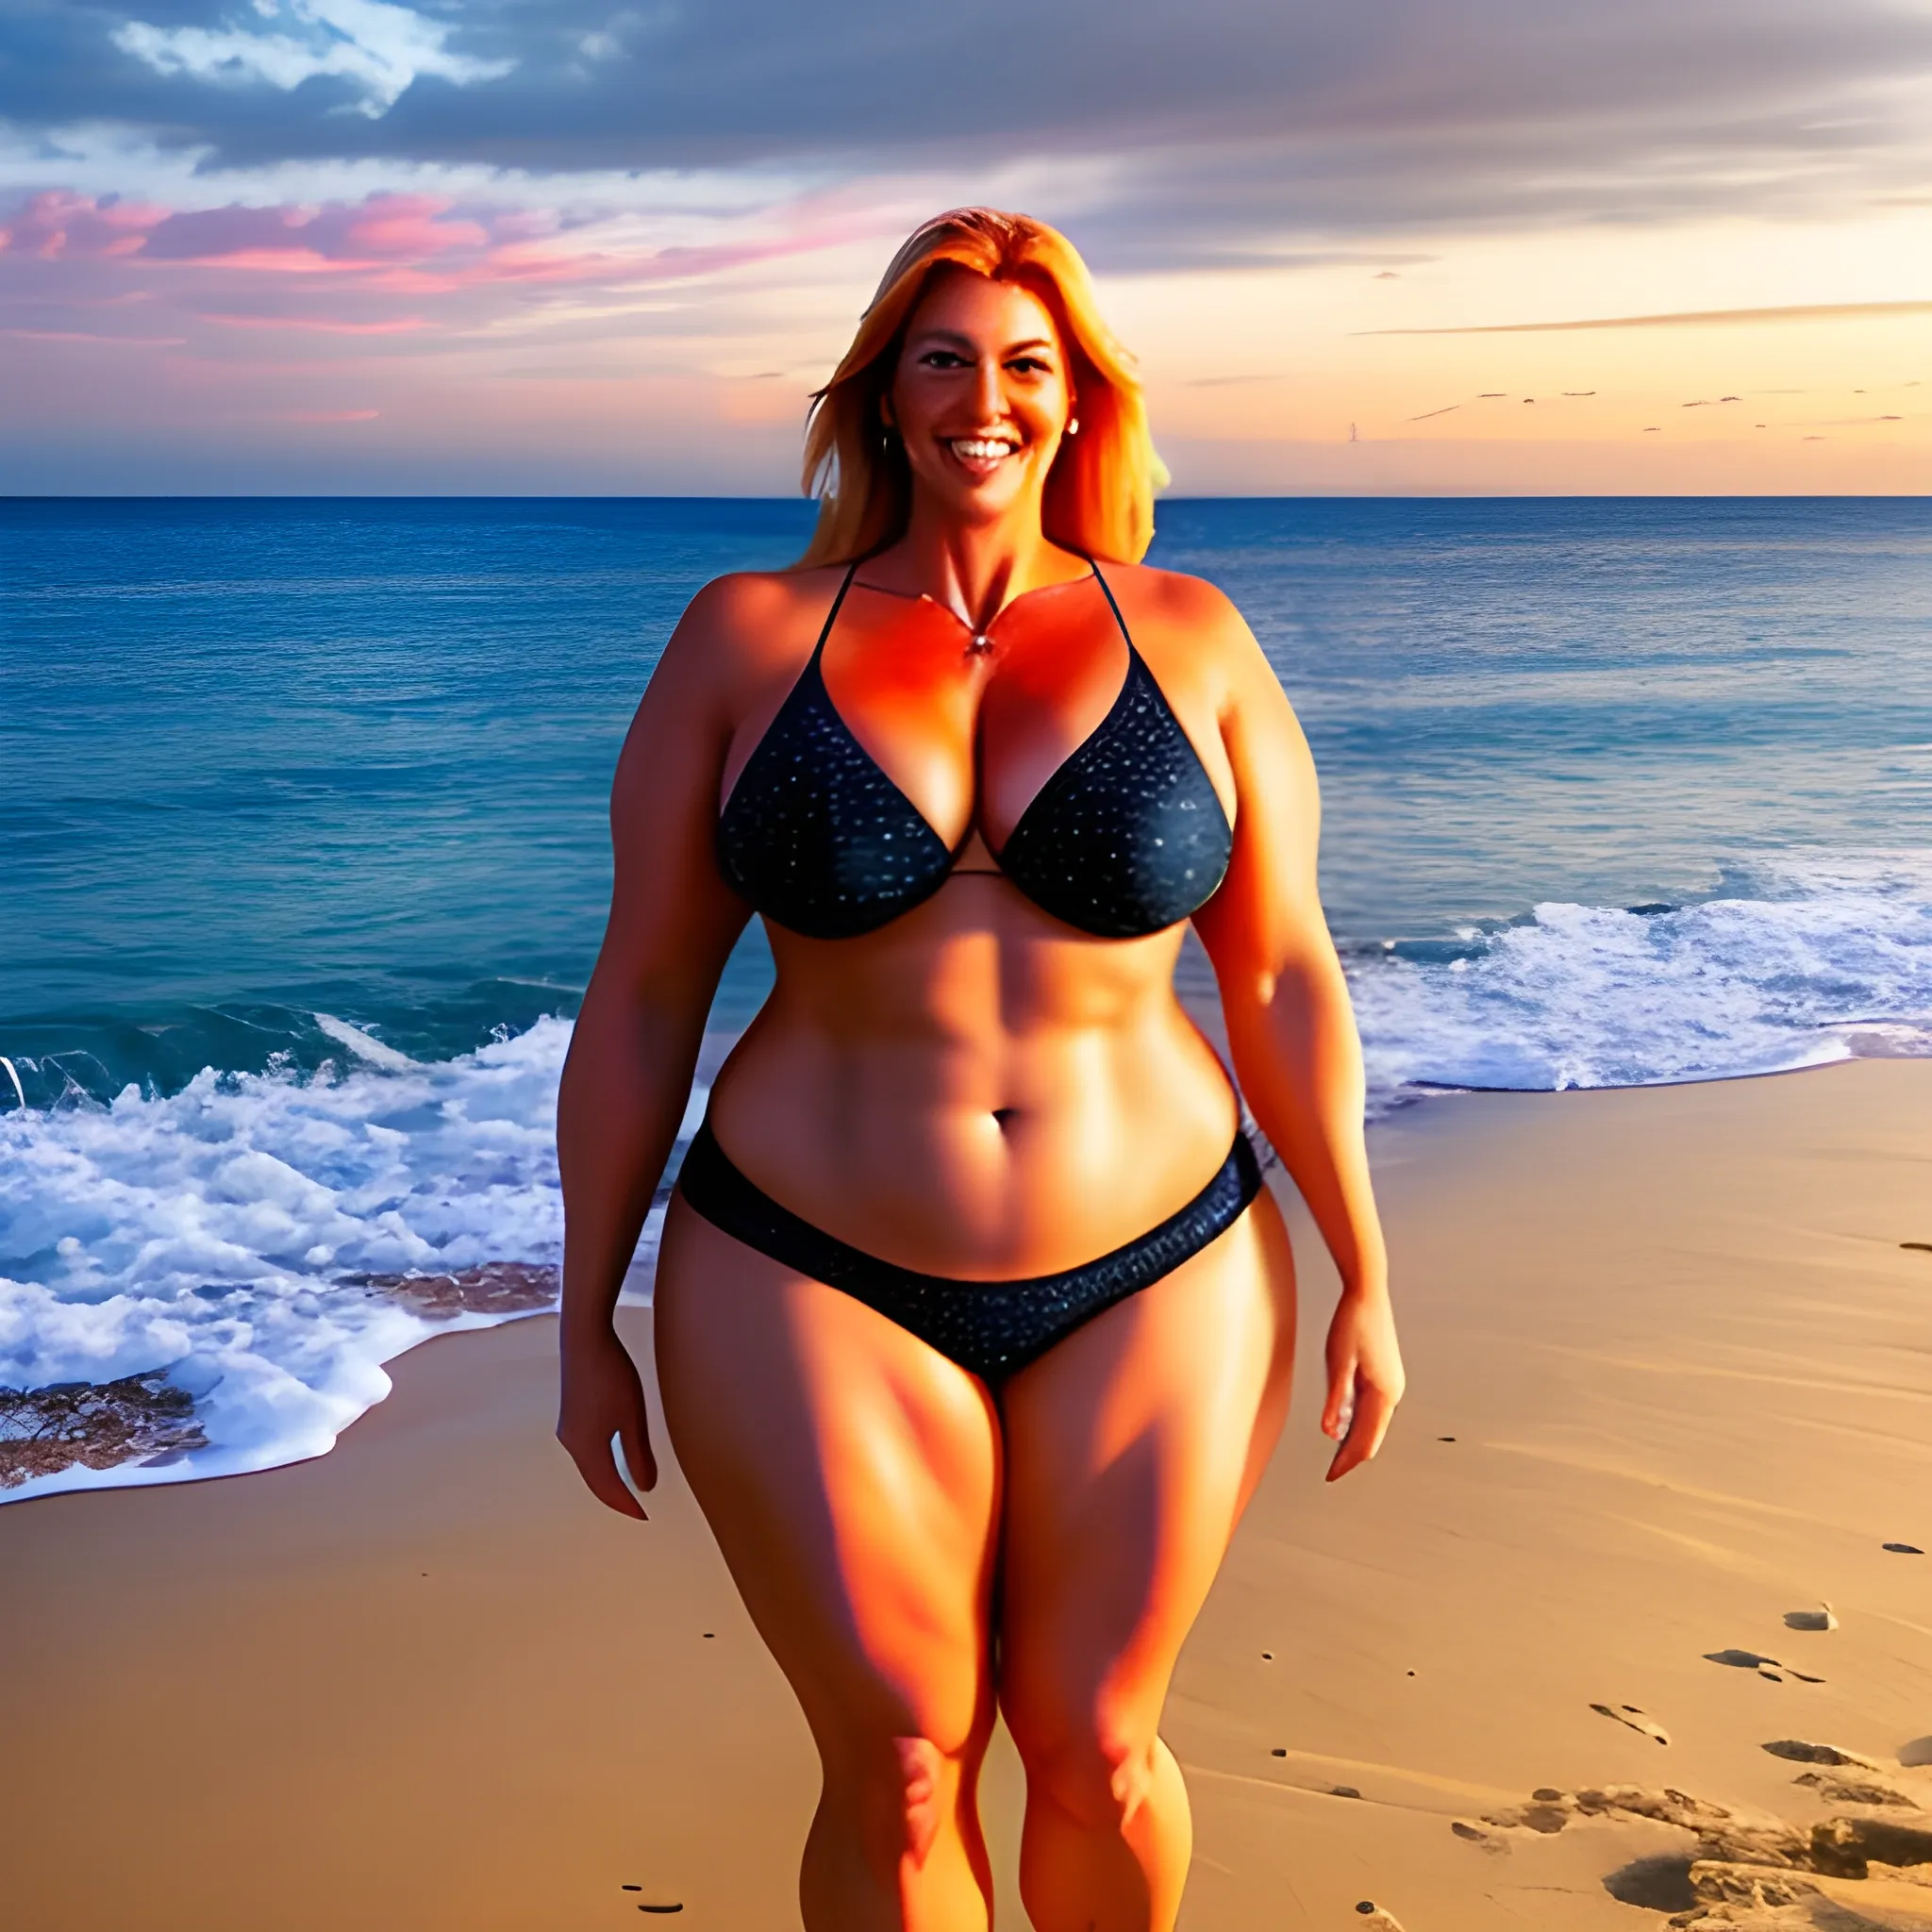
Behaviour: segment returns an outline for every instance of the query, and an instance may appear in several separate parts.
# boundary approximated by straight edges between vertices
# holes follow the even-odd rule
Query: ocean
[[[804,543],[808,506],[747,500],[267,500],[0,502],[0,1496],[233,1473],[317,1454],[389,1387],[382,1364],[420,1339],[547,1306],[560,1241],[551,1114],[571,1018],[600,937],[608,882],[605,793],[628,716],[684,601],[720,571],[782,564]],[[1572,1089],[1766,1074],[1859,1054],[1932,1054],[1932,500],[1184,500],[1162,504],[1153,561],[1214,579],[1241,606],[1305,724],[1324,779],[1324,899],[1357,999],[1376,1114],[1448,1087]],[[754,933],[731,960],[712,1016],[721,1035],[741,1028],[769,984],[769,957]]]

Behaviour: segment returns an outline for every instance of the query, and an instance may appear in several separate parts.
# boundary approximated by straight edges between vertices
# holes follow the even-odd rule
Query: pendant
[[[973,633],[968,650],[973,654],[984,654],[991,649],[991,640],[985,633]]]

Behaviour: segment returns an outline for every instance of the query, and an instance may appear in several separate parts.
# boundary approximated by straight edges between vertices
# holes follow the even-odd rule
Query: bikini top
[[[1002,874],[1046,913],[1096,938],[1124,939],[1153,934],[1192,915],[1219,888],[1232,854],[1232,830],[1203,764],[1133,643],[1110,588],[1095,569],[1128,651],[1120,694],[1090,737],[1068,757],[1030,802],[994,859]],[[734,784],[716,824],[716,852],[725,881],[765,917],[803,936],[831,940],[873,932],[924,902],[944,884],[973,831],[953,850],[858,741],[831,701],[822,672],[822,656],[858,567],[846,574],[809,660]]]

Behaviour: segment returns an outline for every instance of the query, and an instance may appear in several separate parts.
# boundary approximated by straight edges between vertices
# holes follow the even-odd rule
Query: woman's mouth
[[[1008,457],[1017,454],[1019,442],[1002,437],[967,437],[947,439],[944,445],[955,460],[971,473],[979,476],[991,475]]]

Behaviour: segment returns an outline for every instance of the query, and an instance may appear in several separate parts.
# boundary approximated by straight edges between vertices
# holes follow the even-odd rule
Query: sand
[[[1198,1856],[1181,1924],[1191,1932],[1398,1925],[1409,1932],[1661,1926],[1685,1892],[1695,1832],[1626,1807],[1736,1825],[1916,1818],[1907,1807],[1861,1807],[1793,1778],[1852,1778],[1932,1801],[1932,1560],[1882,1547],[1932,1542],[1932,1254],[1899,1244],[1932,1241],[1932,1065],[1876,1061],[1770,1079],[1638,1092],[1433,1099],[1374,1130],[1413,1389],[1376,1466],[1324,1489],[1312,1347],[1286,1439],[1181,1663],[1165,1727],[1195,1794]],[[816,1788],[804,1730],[672,1468],[641,1528],[598,1508],[550,1440],[554,1324],[538,1319],[431,1343],[394,1365],[395,1391],[316,1463],[217,1483],[49,1498],[0,1508],[0,1654],[7,1670],[0,1800],[0,1924],[33,1932],[491,1928],[563,1932],[639,1923],[638,1907],[681,1905],[680,1924],[757,1929],[796,1925],[792,1870]],[[1932,1927],[1932,1890],[1893,1879],[1784,1876],[1798,1904],[1730,1924]],[[996,1841],[1009,1846],[1019,1778],[1003,1754],[986,1793]],[[1762,1749],[1783,1739],[1832,1743],[1881,1768],[1821,1767]],[[1298,1224],[1313,1336],[1331,1279]],[[1574,1794],[1618,1786],[1681,1794],[1611,1808]],[[1828,1599],[1836,1629],[1787,1627]],[[648,1313],[625,1313],[632,1346],[648,1350]]]

